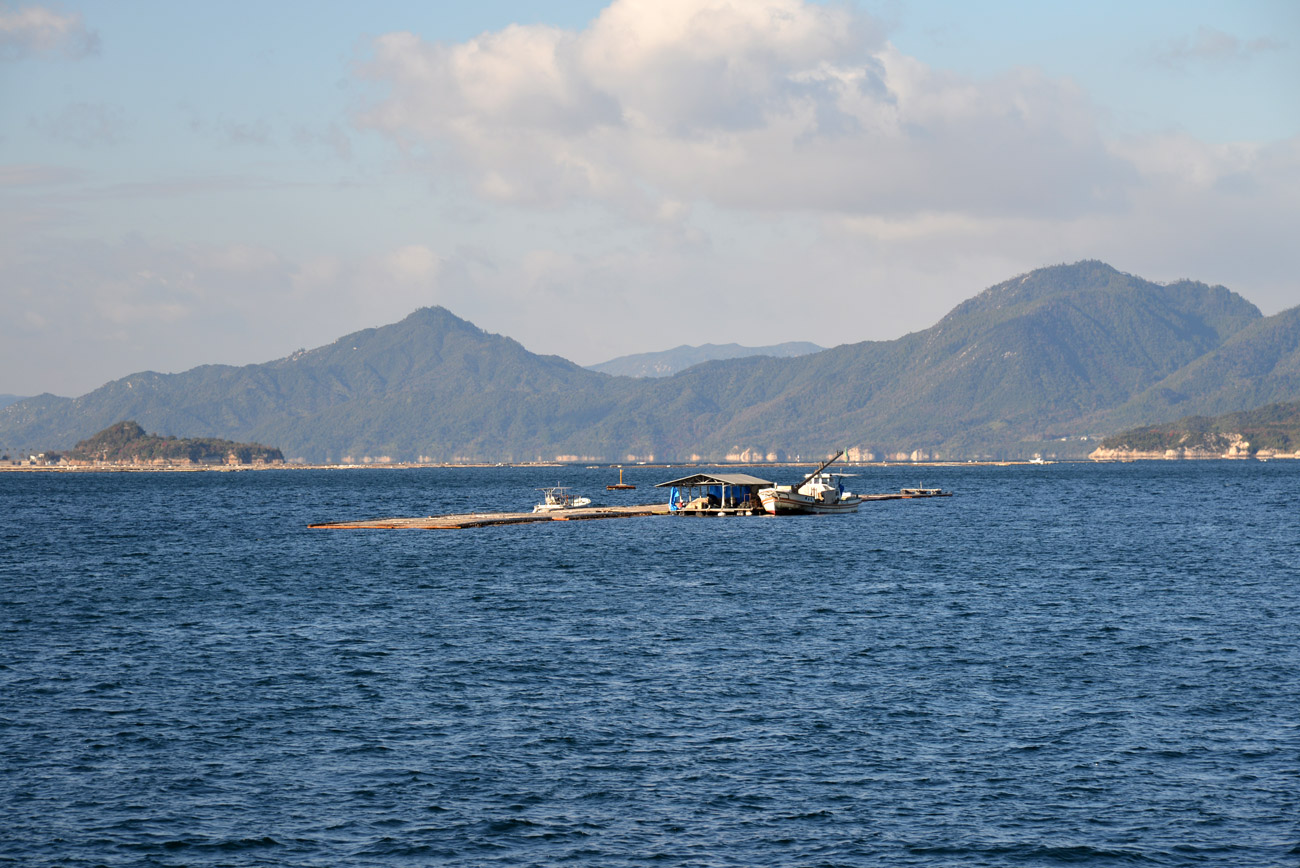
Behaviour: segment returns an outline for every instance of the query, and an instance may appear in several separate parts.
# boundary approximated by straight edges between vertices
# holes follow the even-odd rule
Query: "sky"
[[[79,395],[133,372],[270,361],[435,304],[530,349],[585,364],[686,344],[887,341],[927,327],[982,289],[1040,266],[1094,258],[1155,282],[1187,278],[1228,286],[1269,314],[1300,304],[1300,10],[1295,0],[1064,3],[877,0],[537,0],[177,3],[172,0],[90,0],[52,4],[0,3],[0,393]]]

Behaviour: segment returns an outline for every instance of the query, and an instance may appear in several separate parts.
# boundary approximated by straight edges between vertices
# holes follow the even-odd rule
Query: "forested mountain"
[[[995,286],[962,304],[931,328],[895,340],[851,344],[796,358],[752,357],[698,364],[672,377],[645,379],[607,376],[553,356],[534,355],[509,338],[489,334],[439,308],[422,309],[395,324],[346,336],[327,346],[264,364],[241,367],[209,366],[174,375],[136,373],[74,400],[43,395],[0,409],[0,445],[58,449],[125,418],[166,434],[252,440],[279,446],[291,460],[336,461],[367,456],[444,461],[613,460],[704,460],[807,457],[846,447],[879,457],[903,452],[955,458],[1087,454],[1101,437],[1130,426],[1168,420],[1175,406],[1213,405],[1218,412],[1248,409],[1266,401],[1300,400],[1296,342],[1300,309],[1265,318],[1251,303],[1222,287],[1190,282],[1154,284],[1095,261],[1038,269]]]
[[[1189,282],[1164,286],[1146,282],[1100,263],[1086,262],[1040,270],[998,285],[959,306],[934,327],[893,341],[847,345],[793,360],[756,359],[703,365],[651,387],[662,403],[696,395],[695,427],[672,447],[681,452],[698,442],[706,455],[748,447],[751,451],[815,452],[821,444],[862,445],[878,455],[914,450],[959,457],[1031,454],[1049,445],[1063,455],[1062,436],[1073,455],[1089,451],[1079,437],[1107,432],[1084,424],[1090,414],[1119,404],[1220,344],[1225,338],[1262,317],[1254,306],[1224,288]]]
[[[770,356],[780,358],[790,358],[822,351],[824,347],[808,342],[786,342],[780,344],[762,347],[749,347],[734,343],[719,345],[710,343],[698,346],[683,345],[670,350],[622,356],[600,364],[587,366],[588,370],[619,376],[644,377],[659,377],[670,376],[702,362],[759,356]]]
[[[536,449],[562,441],[597,417],[609,403],[604,393],[619,380],[585,370],[559,357],[533,355],[511,339],[488,334],[441,308],[426,308],[393,325],[352,333],[326,346],[267,363],[240,367],[205,366],[172,376],[148,372],[129,376],[73,400],[42,395],[0,410],[0,443],[69,444],[121,419],[133,419],[152,430],[189,436],[216,436],[279,445],[287,456],[332,462],[351,457],[387,455],[413,459],[423,455],[442,460],[491,457],[504,461],[538,457]]]
[[[1101,417],[1104,427],[1114,429],[1152,419],[1169,420],[1192,415],[1211,416],[1293,400],[1300,395],[1300,306],[1254,322],[1234,334],[1218,346],[1136,395],[1119,407]]]

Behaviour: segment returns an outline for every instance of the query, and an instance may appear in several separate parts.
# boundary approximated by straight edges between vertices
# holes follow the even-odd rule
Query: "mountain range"
[[[1194,414],[1220,414],[1300,398],[1300,307],[1265,318],[1253,304],[1225,288],[1192,281],[1156,284],[1093,260],[1038,269],[987,289],[959,306],[930,328],[889,341],[867,341],[792,358],[761,356],[704,362],[668,377],[639,379],[590,371],[559,357],[532,354],[512,339],[487,333],[441,308],[423,308],[392,325],[355,332],[327,345],[270,362],[240,367],[211,365],[176,374],[135,373],[75,399],[43,395],[0,408],[0,445],[58,450],[126,418],[165,434],[273,443],[290,458],[318,462],[372,459],[447,461],[789,460],[848,448],[850,459],[916,458],[1083,457],[1108,433]]]
[[[823,351],[823,347],[810,342],[787,342],[763,347],[749,347],[734,343],[724,344],[707,344],[696,346],[683,345],[669,350],[622,356],[603,363],[587,366],[588,370],[619,376],[644,377],[661,377],[670,376],[695,365],[708,361],[723,360],[761,355],[782,358],[795,357]]]

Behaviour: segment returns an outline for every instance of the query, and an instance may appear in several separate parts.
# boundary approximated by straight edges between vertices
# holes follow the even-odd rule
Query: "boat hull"
[[[819,500],[812,496],[776,489],[765,489],[760,491],[759,495],[764,511],[772,515],[820,514],[835,514],[856,512],[860,504],[857,498],[831,501]]]

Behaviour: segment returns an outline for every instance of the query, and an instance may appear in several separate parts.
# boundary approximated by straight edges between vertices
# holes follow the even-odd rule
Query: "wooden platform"
[[[670,515],[668,503],[630,506],[597,506],[557,510],[540,513],[476,513],[406,518],[388,518],[311,524],[308,528],[323,529],[455,529],[555,521],[569,521]],[[767,514],[760,508],[711,508],[679,511],[675,514],[686,516],[763,516]],[[888,493],[857,496],[862,502],[907,499],[922,497],[951,496],[951,491],[938,494],[918,494]]]
[[[933,493],[912,494],[906,493],[893,493],[862,495],[858,496],[859,500],[864,502],[905,499],[920,499],[936,497],[952,497],[952,492],[943,491],[945,492]]]
[[[669,511],[667,503],[635,506],[611,506],[564,509],[541,513],[477,513],[407,518],[392,518],[311,524],[309,528],[326,529],[457,529],[512,524],[520,524],[553,521],[571,521],[661,515],[667,515]]]

